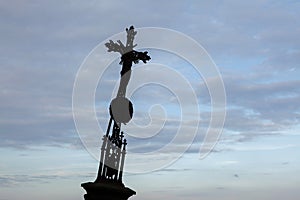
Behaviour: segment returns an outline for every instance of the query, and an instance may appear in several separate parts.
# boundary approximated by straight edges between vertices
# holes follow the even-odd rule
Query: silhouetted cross
[[[147,51],[141,52],[135,51],[133,48],[137,46],[137,44],[133,44],[134,38],[138,31],[135,31],[133,26],[129,27],[131,28],[126,28],[127,36],[126,46],[118,39],[116,43],[111,40],[104,45],[108,48],[108,52],[117,52],[121,54],[121,59],[120,64],[122,65],[120,85],[118,90],[117,97],[112,100],[110,107],[110,113],[111,117],[106,135],[109,136],[110,125],[113,118],[114,124],[111,138],[110,139],[114,144],[119,144],[120,136],[121,123],[126,124],[131,120],[133,112],[133,106],[129,99],[126,98],[126,91],[131,75],[131,68],[133,63],[137,64],[140,60],[145,63],[151,59]]]
[[[133,63],[137,64],[140,60],[144,62],[145,63],[151,59],[147,51],[141,52],[139,52],[132,49],[137,46],[137,44],[133,45],[134,38],[137,33],[137,31],[135,31],[133,26],[129,27],[131,28],[126,28],[127,36],[126,46],[119,40],[117,40],[117,44],[111,40],[104,45],[108,48],[108,52],[119,52],[121,55],[121,59],[120,64],[122,65],[121,76],[121,80],[119,89],[118,93],[118,97],[125,97],[126,93],[126,88],[128,84],[130,78],[132,63]]]

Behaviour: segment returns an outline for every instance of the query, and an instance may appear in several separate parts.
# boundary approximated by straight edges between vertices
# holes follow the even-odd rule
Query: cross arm
[[[110,42],[105,43],[105,46],[108,48],[108,52],[120,52],[118,53],[123,54],[124,52],[125,47],[120,40],[116,41],[118,42],[116,43],[111,40],[108,41]]]

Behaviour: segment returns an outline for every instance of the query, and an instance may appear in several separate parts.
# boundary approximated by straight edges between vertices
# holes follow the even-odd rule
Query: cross
[[[122,66],[121,75],[121,79],[119,88],[117,97],[125,97],[126,93],[126,89],[130,79],[132,63],[133,63],[137,64],[140,60],[144,62],[145,63],[151,59],[147,51],[141,52],[135,51],[133,48],[137,46],[137,44],[133,45],[134,38],[137,33],[137,31],[135,31],[133,26],[129,27],[131,28],[126,28],[127,36],[126,46],[119,40],[118,39],[116,43],[111,40],[104,45],[108,48],[108,52],[117,52],[121,54],[121,60],[119,64],[123,65]]]
[[[126,124],[131,120],[133,112],[133,106],[129,99],[126,98],[126,91],[131,75],[131,68],[133,64],[137,64],[139,61],[143,61],[145,63],[151,59],[147,51],[142,52],[136,51],[132,49],[138,45],[133,43],[135,37],[138,31],[135,31],[133,26],[129,27],[131,28],[126,28],[127,37],[126,46],[119,40],[115,42],[111,40],[104,45],[108,48],[108,52],[117,52],[121,54],[121,59],[120,63],[122,67],[120,74],[121,74],[121,79],[116,99],[113,99],[110,105],[110,114],[111,116],[107,131],[106,136],[110,136],[109,135],[110,126],[113,120],[114,122],[113,129],[110,138],[111,141],[116,144],[120,144],[120,137],[121,123]]]

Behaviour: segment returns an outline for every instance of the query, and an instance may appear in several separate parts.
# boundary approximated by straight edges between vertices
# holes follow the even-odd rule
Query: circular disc
[[[133,105],[130,100],[124,97],[118,97],[114,99],[113,99],[110,105],[110,109],[109,107],[111,117],[117,122],[122,123],[127,123],[132,119],[133,111]]]

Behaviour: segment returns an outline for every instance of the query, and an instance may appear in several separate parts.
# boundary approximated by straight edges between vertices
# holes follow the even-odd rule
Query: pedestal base
[[[115,183],[97,182],[89,182],[85,183],[82,183],[81,186],[86,190],[87,194],[84,195],[84,199],[87,200],[126,200],[131,196],[136,194],[136,192],[126,187],[122,184]]]

